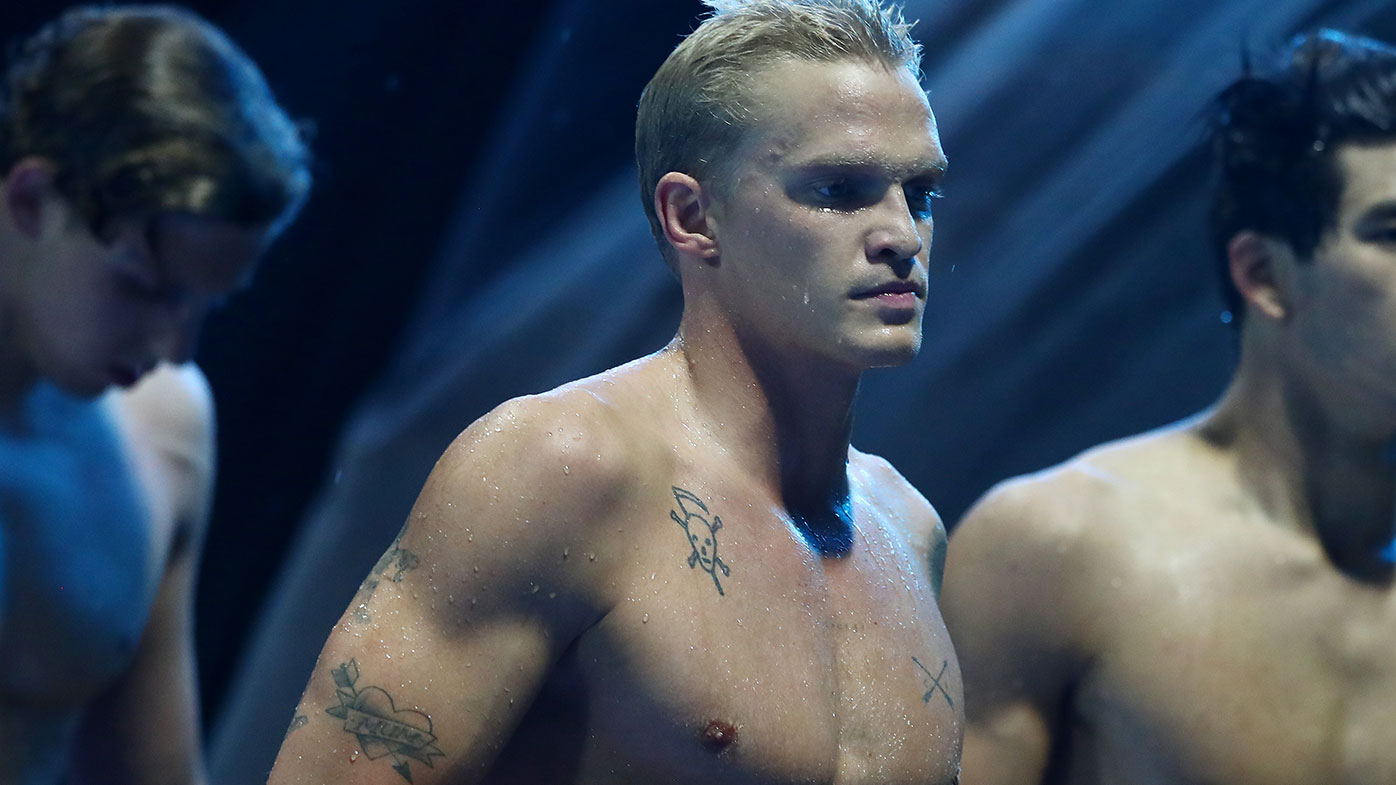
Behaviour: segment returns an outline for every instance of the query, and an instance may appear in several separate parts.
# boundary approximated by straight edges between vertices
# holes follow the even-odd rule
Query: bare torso
[[[1012,508],[1046,515],[1031,558],[1056,563],[1032,573],[1065,586],[1049,594],[1039,585],[1032,591],[1057,603],[1053,636],[1067,644],[1074,662],[1056,723],[1057,755],[1049,781],[1111,785],[1316,785],[1372,785],[1396,781],[1396,749],[1389,742],[1396,719],[1396,598],[1389,584],[1357,581],[1334,568],[1313,535],[1278,523],[1245,499],[1233,455],[1201,438],[1194,429],[1181,429],[1105,447],[1010,490]],[[1019,668],[1034,667],[1026,651]]]
[[[45,385],[30,396],[23,418],[10,422],[0,437],[0,528],[5,545],[0,571],[5,598],[0,634],[0,785],[50,785],[59,781],[69,762],[69,749],[85,708],[111,685],[135,658],[179,523],[168,472],[145,425],[119,393],[93,402],[74,400]]]
[[[523,691],[517,726],[483,775],[453,775],[447,728],[457,722],[440,709],[434,718],[447,759],[431,770],[411,762],[413,782],[564,783],[952,783],[957,777],[962,720],[960,674],[935,601],[930,553],[943,533],[931,507],[882,460],[853,451],[848,468],[855,533],[852,546],[839,555],[821,555],[774,497],[712,444],[705,424],[688,419],[665,385],[665,360],[652,358],[523,404],[522,412],[553,422],[544,438],[564,443],[560,482],[547,490],[564,507],[569,477],[586,478],[589,464],[622,456],[628,477],[617,491],[572,484],[577,494],[610,493],[605,519],[575,522],[576,531],[550,536],[548,573],[522,586],[542,603],[554,601],[553,580],[570,571],[590,572],[595,593],[579,603],[578,633],[560,649],[533,696]],[[286,761],[323,747],[308,728],[284,747],[272,782],[311,781]],[[317,669],[324,671],[362,645],[333,637]],[[396,585],[399,592],[447,592],[441,581],[429,588],[410,573]],[[315,729],[317,680],[314,675],[301,710]],[[403,684],[403,700],[429,704],[409,683],[384,676],[381,683]],[[473,557],[468,539],[439,558],[465,562]],[[475,598],[448,593],[443,601],[468,615]],[[458,678],[469,678],[479,662],[452,663]],[[422,553],[423,571],[450,571]],[[354,635],[362,622],[345,621],[339,629]],[[372,612],[385,594],[381,585],[367,609]],[[378,573],[388,583],[394,565],[386,563]]]
[[[857,470],[856,541],[846,557],[820,557],[777,507],[716,467],[690,466],[653,485],[653,503],[639,506],[629,520],[617,521],[615,591],[608,614],[577,641],[532,712],[539,736],[514,745],[518,754],[501,760],[499,775],[536,758],[539,749],[570,746],[570,756],[561,756],[558,782],[890,783],[951,781],[959,738],[959,679],[954,657],[931,593],[925,543],[910,542],[895,506],[872,502],[881,482]],[[688,565],[694,551],[670,512],[685,515],[670,485],[691,492],[709,508],[696,515],[723,521],[714,538],[720,565],[708,573],[701,558]],[[581,722],[556,723],[556,706],[570,703]],[[689,530],[704,525],[694,517]]]

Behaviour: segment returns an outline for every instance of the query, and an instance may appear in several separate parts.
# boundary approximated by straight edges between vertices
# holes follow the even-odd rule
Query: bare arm
[[[326,642],[271,775],[271,784],[476,782],[483,776],[525,712],[561,652],[606,611],[596,597],[606,561],[586,558],[588,531],[612,509],[625,471],[605,444],[607,432],[587,433],[588,417],[564,420],[552,402],[534,400],[509,405],[469,428],[444,455],[428,479],[404,529],[377,566]]]
[[[180,555],[163,583],[132,667],[86,712],[74,756],[75,783],[159,785],[182,785],[205,782],[199,727],[197,686],[192,643],[192,600],[197,553]]]
[[[1011,486],[993,491],[969,512],[951,537],[942,608],[964,673],[968,719],[962,763],[963,785],[1027,785],[1042,781],[1061,709],[1082,662],[1077,610],[1069,582],[1076,572],[1072,532],[1052,522],[1050,512],[1033,500],[1043,489]]]
[[[194,591],[213,479],[212,402],[202,375],[191,366],[178,369],[164,367],[115,406],[125,438],[138,439],[150,460],[147,483],[159,497],[151,503],[174,517],[168,539],[165,571],[132,665],[85,713],[74,753],[74,778],[78,783],[137,783],[141,785],[188,785],[206,782],[200,735],[193,630]]]

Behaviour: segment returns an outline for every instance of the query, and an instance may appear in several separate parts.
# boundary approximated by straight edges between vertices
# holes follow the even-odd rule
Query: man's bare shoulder
[[[1214,458],[1191,424],[1186,422],[1093,447],[1056,466],[1002,482],[985,494],[970,510],[956,528],[957,540],[985,538],[1029,545],[1045,541],[1055,552],[1062,543],[1113,537],[1123,527],[1156,523],[1160,500],[1203,491],[1209,480],[1202,464]]]
[[[907,534],[921,542],[925,537],[944,539],[944,528],[941,518],[933,506],[917,488],[910,482],[888,461],[880,456],[850,448],[850,468],[861,474],[870,490],[870,502],[882,509],[907,527]]]
[[[144,449],[152,450],[164,459],[201,474],[211,474],[214,442],[214,403],[208,383],[201,371],[194,364],[176,365],[161,364],[133,388],[109,393],[108,402],[122,432],[138,440]]]
[[[652,414],[640,410],[632,399],[627,378],[612,373],[565,385],[549,392],[512,399],[483,416],[458,435],[439,460],[418,503],[419,512],[439,511],[444,504],[461,510],[461,514],[443,514],[438,517],[477,527],[490,525],[483,517],[516,529],[520,537],[529,532],[546,541],[558,534],[553,529],[566,529],[569,538],[581,537],[589,527],[614,519],[651,477],[662,476],[668,449],[663,449]]]
[[[150,503],[151,523],[171,543],[170,558],[187,552],[201,541],[205,529],[215,473],[215,421],[213,397],[206,379],[198,367],[191,363],[182,365],[161,364],[132,389],[109,392],[103,400]]]
[[[467,427],[446,450],[430,474],[403,531],[389,554],[403,554],[439,589],[468,586],[482,587],[471,600],[470,618],[487,619],[497,614],[538,613],[568,635],[576,635],[608,608],[611,576],[623,569],[631,551],[617,546],[617,531],[627,526],[644,488],[662,468],[664,454],[636,423],[633,409],[605,394],[609,388],[594,379],[507,401]]]
[[[1020,605],[1023,613],[1043,614],[1050,608],[1052,637],[1063,638],[1093,629],[1098,598],[1109,595],[1135,564],[1141,533],[1150,532],[1149,542],[1159,542],[1158,531],[1187,518],[1176,514],[1182,499],[1205,490],[1206,447],[1189,422],[1094,447],[1057,466],[1000,483],[983,496],[951,531],[946,587],[952,617],[981,617],[993,607],[1009,618]]]

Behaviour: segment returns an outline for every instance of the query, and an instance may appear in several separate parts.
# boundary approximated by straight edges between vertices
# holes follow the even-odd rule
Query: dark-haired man
[[[1170,428],[1096,448],[1052,470],[1003,484],[973,508],[954,535],[945,591],[946,616],[964,661],[970,721],[963,764],[965,785],[1047,782],[1100,784],[1375,785],[1396,782],[1396,592],[1393,588],[1396,408],[1396,50],[1373,41],[1325,32],[1297,39],[1274,69],[1245,76],[1223,92],[1214,105],[1214,235],[1231,310],[1240,324],[1240,365],[1216,407]]]
[[[249,59],[208,23],[173,7],[114,7],[74,9],[23,43],[4,77],[0,99],[0,785],[202,783],[190,618],[194,580],[213,471],[212,403],[203,376],[188,361],[199,324],[210,304],[243,286],[267,243],[293,215],[309,186],[305,147]]]
[[[932,113],[917,80],[918,50],[899,15],[870,0],[725,0],[665,61],[640,100],[636,143],[643,197],[663,253],[680,277],[685,303],[678,337],[658,354],[538,396],[511,401],[467,428],[437,464],[403,530],[329,637],[270,779],[274,783],[654,783],[950,785],[957,775],[961,717],[958,669],[935,602],[943,532],[931,506],[885,462],[849,447],[851,407],[861,374],[870,367],[907,362],[919,349],[934,196],[945,166]]]

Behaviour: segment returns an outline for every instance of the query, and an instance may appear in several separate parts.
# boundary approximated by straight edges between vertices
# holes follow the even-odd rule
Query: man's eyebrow
[[[933,158],[903,162],[892,162],[870,155],[853,153],[819,156],[795,163],[794,168],[801,171],[810,171],[852,169],[874,170],[895,179],[908,180],[929,180],[938,181],[944,178],[949,162],[943,157]]]
[[[1358,223],[1381,222],[1396,220],[1396,199],[1389,199],[1374,204],[1368,207],[1359,218]]]

